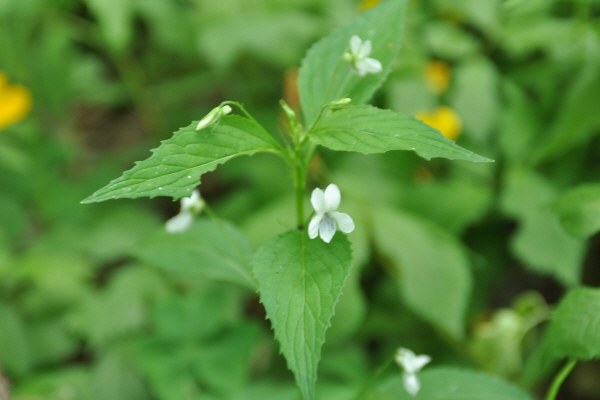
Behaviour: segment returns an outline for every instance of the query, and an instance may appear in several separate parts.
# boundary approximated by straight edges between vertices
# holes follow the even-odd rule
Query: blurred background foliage
[[[162,223],[177,212],[178,205],[165,198],[83,205],[78,202],[134,164],[178,128],[200,118],[224,99],[240,101],[272,132],[283,131],[277,101],[282,97],[297,106],[296,70],[308,46],[378,1],[332,0],[3,0],[0,6],[0,366],[11,382],[13,399],[86,399],[288,399],[299,398],[253,289],[218,271],[220,263],[246,263],[249,253],[264,241],[294,225],[291,180],[280,161],[266,156],[236,159],[203,178],[202,194],[221,217],[235,224],[236,255],[198,225],[199,236],[187,236],[183,242],[201,247],[188,253],[173,244],[172,259],[154,249],[166,240]],[[592,0],[412,0],[408,4],[403,48],[390,78],[374,100],[380,106],[419,117],[468,149],[496,160],[494,164],[422,160],[412,154],[395,152],[376,156],[320,152],[311,167],[310,187],[336,182],[344,193],[346,210],[358,221],[352,240],[356,264],[334,318],[320,367],[319,391],[323,399],[351,399],[373,373],[400,345],[433,355],[434,363],[469,366],[502,376],[532,390],[542,390],[549,374],[526,361],[539,342],[540,328],[566,289],[582,285],[599,286],[600,146],[600,2]],[[564,399],[598,399],[598,363],[580,363],[566,383]],[[214,274],[197,274],[194,262],[212,264]]]

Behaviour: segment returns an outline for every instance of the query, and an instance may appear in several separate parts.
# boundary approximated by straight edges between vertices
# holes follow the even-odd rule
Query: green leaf
[[[244,235],[232,225],[223,221],[218,223],[205,219],[196,220],[188,231],[175,234],[169,234],[163,229],[156,232],[145,241],[134,253],[140,260],[169,272],[192,277],[201,277],[240,284],[254,290],[256,286],[249,267],[252,249]]]
[[[559,216],[563,227],[572,235],[582,238],[586,238],[594,234],[600,230],[600,184],[585,184],[570,190],[559,197],[554,204],[554,209]]]
[[[559,219],[552,211],[550,206],[556,197],[558,192],[551,182],[533,170],[513,167],[507,169],[504,179],[504,187],[501,198],[501,208],[505,213],[518,219],[519,223],[518,229],[511,239],[511,248],[514,254],[529,268],[535,271],[552,275],[566,285],[571,286],[577,285],[580,280],[580,271],[585,251],[585,242],[568,234],[561,225]]]
[[[306,125],[310,126],[317,118],[322,107],[332,101],[344,97],[348,97],[352,99],[353,104],[361,104],[368,100],[385,79],[391,68],[398,51],[402,28],[405,0],[389,0],[382,3],[358,17],[350,24],[332,33],[315,44],[308,52],[302,63],[299,73],[298,83],[302,108]],[[364,41],[369,39],[372,43],[372,51],[369,57],[377,59],[382,65],[382,71],[377,74],[371,74],[361,77],[354,73],[343,59],[343,55],[349,48],[349,40],[354,35],[358,36]]]
[[[532,396],[498,377],[488,375],[478,372],[464,369],[444,367],[432,368],[425,367],[424,371],[418,375],[421,382],[421,389],[415,397],[410,396],[404,388],[400,374],[390,379],[380,386],[376,395],[370,398],[374,400],[465,400],[535,400]]]
[[[153,156],[141,162],[137,162],[135,167],[123,173],[124,174],[81,202],[84,203],[97,202],[110,199],[164,196],[170,196],[176,199],[189,196],[193,188],[197,186],[202,173],[214,170],[217,166],[236,156],[253,154],[260,151],[273,152],[278,151],[279,146],[272,137],[255,122],[248,119],[233,115],[223,117],[218,123],[200,131],[196,131],[197,120],[188,126],[177,131],[171,139],[163,141],[157,149],[152,150]]]
[[[334,150],[345,151],[356,151],[364,153],[380,153],[392,150],[412,150],[425,159],[440,157],[478,162],[490,162],[491,160],[476,154],[457,145],[452,141],[446,138],[435,129],[413,117],[370,106],[353,106],[335,112],[321,119],[309,133],[310,139],[314,142]]]
[[[317,376],[317,366],[326,332],[351,265],[351,252],[349,242],[345,235],[338,232],[330,243],[325,243],[318,238],[311,240],[305,231],[292,230],[278,236],[261,246],[253,257],[252,264],[255,276],[259,283],[260,298],[265,307],[273,328],[289,367],[293,372],[305,400],[313,400],[315,383]]]
[[[468,261],[460,244],[449,234],[436,226],[403,213],[379,208],[374,213],[374,242],[379,252],[390,261],[396,274],[400,291],[406,303],[413,311],[432,324],[455,338],[461,338],[464,333],[464,318],[470,295],[472,282]]]
[[[561,358],[574,358],[582,360],[587,360],[600,357],[600,288],[577,288],[567,293],[558,306],[548,328],[544,344],[546,356],[554,359]]]

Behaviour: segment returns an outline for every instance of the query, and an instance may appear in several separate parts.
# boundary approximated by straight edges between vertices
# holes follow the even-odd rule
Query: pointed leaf
[[[379,208],[374,213],[374,242],[379,252],[389,260],[397,274],[398,286],[407,305],[424,319],[457,339],[464,335],[464,318],[471,290],[472,280],[467,259],[459,243],[452,236],[436,226],[397,211]]]
[[[252,264],[256,279],[259,283],[260,298],[265,307],[273,328],[289,367],[293,372],[305,400],[313,400],[315,383],[317,376],[317,366],[327,330],[351,264],[351,251],[347,237],[338,232],[330,243],[325,243],[319,238],[311,240],[305,231],[293,230],[280,235],[261,246],[253,257]]]
[[[153,234],[135,251],[135,255],[142,260],[166,271],[192,277],[201,277],[240,284],[255,290],[256,284],[251,274],[249,265],[252,249],[244,235],[231,224],[224,222],[218,224],[210,220],[202,219],[195,222],[188,231],[174,234],[169,234],[163,229]]]
[[[314,45],[308,52],[300,67],[298,83],[302,108],[306,125],[309,126],[316,120],[322,106],[343,97],[351,97],[353,104],[361,104],[368,100],[386,78],[398,51],[402,28],[402,22],[405,6],[405,0],[389,0],[382,3],[358,17],[348,26],[335,31]],[[361,77],[354,73],[343,59],[343,55],[349,48],[349,40],[354,35],[359,36],[363,41],[370,40],[372,44],[372,51],[368,58],[374,58],[382,63],[382,71],[376,74],[371,74]]]
[[[564,297],[557,308],[548,328],[546,339],[544,343],[545,354],[554,359],[561,358],[576,358],[582,360],[589,360],[593,358],[600,358],[600,288],[579,288],[571,291]]]
[[[356,151],[364,153],[380,153],[392,150],[412,150],[425,159],[440,157],[478,162],[488,162],[492,160],[478,155],[457,145],[430,126],[412,117],[370,106],[355,106],[336,111],[321,119],[309,133],[310,139],[314,142],[334,150],[349,151]]]
[[[219,165],[236,156],[253,154],[260,151],[277,151],[279,145],[256,122],[235,115],[224,117],[215,125],[196,131],[197,121],[188,126],[177,131],[171,139],[163,141],[157,149],[152,150],[152,156],[144,161],[136,163],[135,167],[123,173],[121,177],[116,179],[81,202],[83,203],[98,202],[110,199],[164,196],[171,196],[175,199],[189,196],[194,187],[198,186],[201,174],[213,170]]]

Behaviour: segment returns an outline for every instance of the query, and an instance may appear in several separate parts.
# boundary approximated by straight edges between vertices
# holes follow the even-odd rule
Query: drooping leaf
[[[545,354],[553,359],[566,358],[574,358],[582,360],[587,360],[600,357],[600,289],[583,287],[570,291],[561,301],[555,312],[548,328],[544,344]]]
[[[255,290],[256,285],[249,267],[252,249],[244,235],[232,225],[224,221],[219,223],[206,219],[196,220],[188,231],[171,235],[164,230],[159,230],[151,236],[135,251],[135,255],[141,260],[149,264],[170,272],[192,277],[202,277],[239,284]]]
[[[390,70],[399,48],[402,28],[402,22],[405,6],[405,0],[388,0],[369,10],[354,20],[351,24],[333,32],[328,36],[316,43],[308,52],[300,67],[298,83],[302,108],[306,125],[310,126],[316,119],[322,106],[343,97],[350,97],[354,104],[361,104],[368,100],[385,79]],[[369,57],[379,60],[382,65],[382,71],[376,74],[371,74],[361,77],[354,73],[343,59],[343,55],[349,48],[349,40],[354,35],[359,36],[363,41],[370,40],[372,44],[372,51]]]
[[[524,263],[526,267],[538,272],[552,275],[566,285],[571,286],[577,285],[580,280],[580,271],[585,249],[585,244],[582,240],[575,238],[567,233],[561,225],[559,219],[551,210],[551,205],[558,193],[557,189],[543,176],[532,170],[514,167],[507,169],[504,179],[504,188],[501,198],[501,207],[504,212],[516,218],[519,222],[519,226],[511,241],[511,248],[515,255]]]
[[[309,133],[310,139],[314,142],[334,150],[347,151],[356,151],[364,153],[380,153],[392,150],[412,150],[425,159],[440,157],[478,162],[488,162],[492,160],[478,155],[457,145],[452,141],[444,137],[440,132],[421,121],[412,117],[370,106],[353,106],[334,112],[320,120]]]
[[[390,261],[397,276],[398,286],[407,306],[424,319],[454,337],[459,339],[464,333],[464,320],[470,294],[472,282],[467,259],[460,245],[452,236],[436,226],[397,211],[380,208],[374,212],[374,243],[380,253]]]
[[[421,382],[421,389],[415,398],[408,394],[404,388],[400,374],[383,383],[378,389],[376,395],[372,396],[370,400],[485,400],[535,400],[532,396],[515,386],[497,377],[470,370],[446,367],[427,367],[418,375]]]
[[[327,330],[351,264],[351,251],[347,237],[338,232],[329,244],[318,238],[311,240],[305,231],[293,230],[277,236],[260,247],[252,259],[253,271],[258,282],[261,301],[264,305],[273,328],[289,367],[293,372],[305,400],[313,400],[315,383],[317,376],[317,366]]]
[[[137,162],[135,167],[123,173],[124,174],[82,201],[82,203],[98,202],[110,199],[164,196],[170,196],[176,199],[189,196],[193,188],[198,185],[202,174],[213,170],[219,165],[236,156],[243,155],[251,155],[257,152],[275,152],[278,148],[277,142],[255,122],[248,119],[233,115],[223,117],[217,124],[198,131],[195,130],[198,120],[174,133],[173,137],[162,142],[158,148],[154,149],[151,157],[141,162]]]
[[[577,237],[585,238],[594,234],[600,230],[600,184],[585,184],[570,190],[559,197],[554,204],[554,209],[559,215],[562,225],[568,232]]]

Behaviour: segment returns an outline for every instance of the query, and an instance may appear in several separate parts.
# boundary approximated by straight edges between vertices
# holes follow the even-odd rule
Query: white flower
[[[181,199],[181,206],[179,214],[173,217],[166,222],[165,228],[168,233],[178,233],[186,231],[190,228],[194,218],[194,215],[198,214],[203,209],[205,204],[198,191],[195,189],[190,197],[185,197]]]
[[[316,214],[309,223],[308,232],[310,238],[313,239],[319,235],[324,242],[329,243],[333,237],[336,231],[336,226],[341,231],[345,233],[349,233],[353,231],[355,226],[351,217],[347,214],[336,211],[340,205],[341,195],[338,186],[334,184],[330,184],[324,191],[318,188],[314,189],[311,196],[311,202],[315,210]]]
[[[427,364],[431,361],[431,357],[427,355],[415,355],[411,350],[403,348],[399,348],[395,357],[396,362],[403,368],[403,384],[405,389],[410,395],[414,396],[420,391],[420,382],[416,374]]]
[[[229,105],[220,106],[215,108],[208,113],[205,117],[200,120],[197,126],[196,130],[203,129],[219,121],[221,117],[230,113],[231,113],[232,109]]]
[[[369,73],[375,74],[381,72],[382,66],[378,60],[372,58],[368,58],[371,52],[371,44],[370,40],[362,41],[358,36],[354,35],[350,38],[350,50],[343,55],[344,59],[357,74],[362,77]]]

